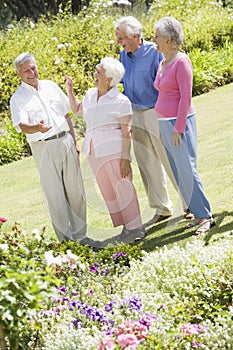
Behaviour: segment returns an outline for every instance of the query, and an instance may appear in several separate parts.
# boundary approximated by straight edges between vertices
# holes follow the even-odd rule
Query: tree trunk
[[[2,350],[6,350],[6,345],[5,336],[4,327],[2,322],[0,322],[0,349]]]

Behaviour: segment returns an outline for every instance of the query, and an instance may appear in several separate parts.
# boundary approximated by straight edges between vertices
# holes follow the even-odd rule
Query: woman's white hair
[[[20,54],[14,61],[14,66],[17,72],[19,69],[19,67],[20,65],[25,63],[31,60],[34,60],[36,63],[36,61],[33,55],[27,52],[24,52]]]
[[[127,36],[128,37],[130,38],[134,36],[134,35],[138,35],[141,39],[142,35],[142,25],[135,17],[131,16],[124,16],[126,17],[122,17],[115,22],[114,21],[115,29],[116,30],[124,30]]]
[[[162,36],[163,35],[165,37],[171,37],[172,42],[176,45],[180,46],[182,44],[184,37],[183,31],[182,30],[182,26],[180,22],[173,17],[163,17],[154,24],[154,31],[159,30]]]
[[[112,87],[119,83],[123,77],[125,72],[125,69],[122,63],[117,59],[110,57],[106,57],[102,59],[101,58],[100,64],[103,68],[105,70],[105,74],[106,78],[112,78],[110,85]]]

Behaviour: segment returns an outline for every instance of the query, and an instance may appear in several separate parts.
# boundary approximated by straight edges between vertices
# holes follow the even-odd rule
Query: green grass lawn
[[[233,229],[233,100],[233,83],[192,99],[197,113],[198,133],[198,169],[211,205],[217,224],[204,238],[207,243],[218,236]],[[1,194],[0,207],[0,216],[9,219],[4,226],[4,230],[10,229],[15,222],[20,223],[22,229],[30,233],[35,228],[39,229],[45,225],[47,234],[55,237],[50,221],[46,204],[40,185],[37,170],[33,158],[29,157],[25,159],[0,167]],[[108,239],[120,232],[122,228],[113,228],[110,218],[86,159],[81,155],[82,172],[87,196],[87,211],[88,233],[90,237],[103,240]],[[194,231],[186,228],[186,221],[181,219],[183,214],[179,199],[169,180],[168,181],[169,192],[174,206],[174,213],[171,219],[153,226],[148,230],[148,234],[143,243],[143,248],[148,251],[152,251],[158,246],[178,242],[182,243],[189,239],[197,239],[190,234]],[[147,199],[134,158],[133,159],[134,182],[139,198],[143,221],[144,223],[153,216],[154,210],[148,206]]]

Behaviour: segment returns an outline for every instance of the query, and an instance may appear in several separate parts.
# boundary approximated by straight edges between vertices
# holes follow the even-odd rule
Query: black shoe
[[[86,237],[79,242],[81,245],[85,245],[91,247],[91,248],[95,248],[100,249],[104,247],[102,246],[104,246],[102,242],[97,240],[94,240],[88,237]]]
[[[194,215],[191,213],[189,209],[187,209],[186,211],[185,209],[185,213],[183,217],[183,218],[187,220],[193,220],[194,219]]]
[[[140,227],[140,228],[129,230],[125,228],[124,227],[121,233],[117,238],[118,243],[119,242],[122,242],[126,244],[133,243],[134,241],[138,241],[143,239],[144,237],[145,239],[145,231],[144,227]]]

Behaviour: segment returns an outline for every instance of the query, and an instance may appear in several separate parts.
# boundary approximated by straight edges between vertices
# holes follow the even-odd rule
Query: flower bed
[[[233,243],[231,234],[206,247],[202,239],[194,237],[184,247],[177,245],[160,249],[152,253],[141,252],[140,246],[121,245],[110,246],[99,252],[93,252],[90,248],[81,246],[75,242],[68,242],[62,245],[45,239],[44,232],[25,235],[16,225],[10,234],[3,233],[0,240],[0,264],[1,290],[5,291],[1,296],[0,316],[3,322],[6,339],[6,348],[15,349],[20,346],[24,349],[47,350],[70,350],[153,349],[233,349],[233,306],[232,299],[233,277]],[[28,276],[21,280],[21,275]],[[18,340],[14,345],[13,338]],[[9,341],[13,344],[10,348]]]

